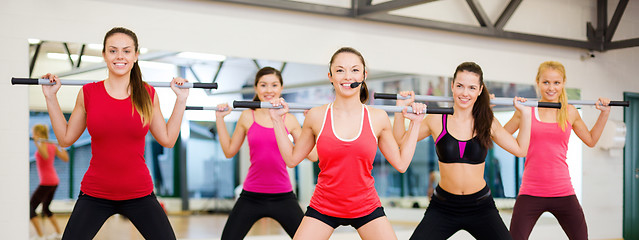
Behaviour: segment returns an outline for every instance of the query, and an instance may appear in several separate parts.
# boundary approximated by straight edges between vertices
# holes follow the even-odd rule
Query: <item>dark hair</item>
[[[130,74],[129,86],[131,89],[131,100],[133,105],[135,109],[141,117],[144,125],[149,124],[151,120],[152,114],[152,106],[151,97],[148,92],[146,88],[147,84],[142,80],[142,75],[137,60],[134,64]],[[102,53],[105,53],[106,49],[106,42],[108,38],[115,34],[120,33],[124,34],[128,36],[133,40],[136,52],[140,51],[138,41],[136,34],[132,31],[128,29],[121,27],[115,27],[108,31],[105,35],[103,43],[103,48]]]
[[[492,109],[490,106],[490,98],[488,90],[483,80],[483,73],[480,66],[473,62],[464,62],[456,68],[453,79],[453,85],[456,79],[457,73],[465,71],[471,72],[479,75],[479,79],[482,90],[473,106],[472,113],[474,120],[473,132],[475,133],[478,140],[482,147],[487,148],[491,148],[493,144],[491,138],[491,127],[494,117]]]
[[[333,54],[329,63],[329,73],[332,75],[331,69],[330,69],[337,55],[341,53],[351,53],[357,55],[360,59],[364,68],[363,74],[365,74],[366,64],[364,59],[361,53],[355,49],[350,47],[342,47]],[[360,100],[362,103],[366,103],[368,101],[369,95],[367,86],[365,81],[362,81],[361,85],[360,94]]]
[[[271,67],[263,67],[265,68],[261,68],[256,74],[254,82],[254,84],[255,88],[258,84],[260,78],[264,76],[272,74],[276,76],[279,80],[280,83],[283,87],[283,79],[280,71]],[[255,94],[253,100],[254,101],[260,101],[258,96],[259,95]]]

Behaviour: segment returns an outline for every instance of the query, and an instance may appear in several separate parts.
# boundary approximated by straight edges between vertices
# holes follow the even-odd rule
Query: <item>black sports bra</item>
[[[443,129],[435,143],[437,154],[440,162],[445,163],[456,163],[479,164],[484,163],[487,153],[487,149],[483,148],[475,137],[467,141],[459,141],[447,132],[447,115],[443,113],[442,118]]]

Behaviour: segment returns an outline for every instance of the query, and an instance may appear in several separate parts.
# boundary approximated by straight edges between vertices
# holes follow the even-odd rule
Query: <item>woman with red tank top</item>
[[[60,146],[71,146],[87,128],[91,136],[92,157],[89,168],[82,179],[80,193],[65,229],[62,239],[92,239],[110,215],[120,214],[128,218],[146,239],[175,239],[175,235],[164,211],[153,193],[152,179],[144,160],[145,138],[149,130],[159,144],[165,147],[173,147],[178,137],[189,90],[177,88],[187,80],[175,77],[171,82],[171,89],[176,93],[176,101],[170,119],[165,123],[155,89],[144,82],[138,65],[139,47],[137,37],[132,31],[125,28],[117,27],[112,29],[105,35],[103,45],[103,57],[108,69],[108,76],[105,80],[84,85],[78,94],[75,106],[68,121],[64,117],[56,97],[57,92],[61,86],[58,76],[50,74],[44,76],[56,85],[42,85],[53,129]]]
[[[33,141],[37,149],[35,155],[37,170],[40,181],[40,183],[32,195],[30,202],[30,219],[40,239],[44,238],[39,219],[36,218],[36,209],[42,202],[42,217],[46,216],[52,224],[56,233],[48,237],[51,239],[59,239],[62,237],[60,228],[49,207],[56,191],[59,181],[54,165],[54,161],[56,156],[65,162],[69,162],[69,156],[67,152],[64,148],[59,148],[55,143],[49,142],[49,127],[43,124],[35,124],[32,130]]]
[[[566,160],[569,138],[572,130],[587,146],[592,147],[596,144],[600,137],[610,113],[609,99],[600,97],[595,107],[601,112],[594,126],[589,131],[574,105],[567,104],[567,94],[565,88],[566,74],[564,66],[560,62],[548,61],[539,65],[536,81],[541,97],[540,102],[559,102],[563,105],[561,109],[553,109],[535,108],[532,116],[525,116],[515,113],[511,120],[504,126],[506,130],[512,133],[517,131],[520,122],[525,118],[531,118],[532,124],[532,131],[529,150],[526,158],[520,191],[514,206],[510,227],[510,232],[514,240],[523,240],[528,238],[535,224],[543,212],[550,212],[555,216],[569,238],[579,240],[588,239],[587,227],[584,215],[573,188]]]
[[[412,120],[409,133],[399,146],[393,137],[390,121],[385,111],[368,107],[364,104],[369,96],[365,81],[367,74],[363,57],[356,49],[344,47],[338,50],[330,60],[328,77],[335,90],[336,99],[332,103],[310,109],[306,116],[299,139],[293,147],[286,135],[286,126],[281,117],[289,110],[284,99],[276,99],[270,102],[276,106],[282,105],[284,109],[270,110],[278,146],[284,160],[288,166],[296,166],[316,145],[319,158],[320,173],[310,204],[294,239],[328,239],[338,225],[352,225],[358,232],[362,239],[397,239],[389,221],[386,217],[375,189],[371,171],[375,154],[378,147],[387,160],[400,172],[405,172],[413,156],[420,124],[423,114],[403,113]],[[414,104],[413,109],[417,112],[424,112],[425,104]],[[354,82],[361,83],[361,87],[351,87]]]
[[[286,165],[280,154],[273,129],[273,125],[267,109],[249,109],[243,111],[238,121],[232,136],[228,133],[224,119],[231,111],[228,104],[220,104],[216,113],[216,125],[220,143],[226,157],[230,158],[237,154],[246,136],[248,141],[250,153],[250,165],[247,176],[243,184],[243,189],[230,214],[224,227],[221,238],[223,240],[243,239],[256,221],[265,217],[269,217],[279,222],[289,236],[293,237],[304,215],[302,210],[293,191]],[[254,83],[255,95],[253,101],[269,101],[280,97],[283,87],[281,72],[271,67],[264,67],[257,72]],[[291,133],[295,142],[299,138],[301,131],[301,126],[295,117],[291,114],[285,114],[284,120],[287,133]]]
[[[493,141],[507,151],[521,157],[525,156],[528,148],[530,136],[530,121],[521,121],[521,130],[516,139],[503,128],[492,112],[488,90],[483,80],[483,72],[480,66],[473,62],[464,62],[455,68],[451,89],[454,102],[454,115],[429,115],[422,123],[419,140],[432,136],[435,141],[435,146],[439,161],[441,179],[433,194],[423,218],[411,236],[410,240],[433,239],[447,239],[460,230],[465,230],[477,239],[495,240],[511,238],[509,232],[500,216],[484,177],[485,160],[488,149],[492,147]],[[404,118],[396,113],[395,118],[394,134],[396,138],[405,135]],[[527,100],[515,97],[513,101],[515,107],[522,115],[530,116],[530,109],[516,102]],[[398,100],[397,105],[404,105],[414,101],[414,92],[402,92],[401,95],[412,97],[408,100]]]

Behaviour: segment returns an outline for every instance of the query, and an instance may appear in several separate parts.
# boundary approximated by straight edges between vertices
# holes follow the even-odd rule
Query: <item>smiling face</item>
[[[455,104],[456,105],[461,108],[468,108],[473,106],[481,92],[483,87],[481,85],[480,78],[479,74],[464,70],[457,73],[455,78],[453,81],[451,88]]]
[[[123,33],[115,33],[107,38],[104,44],[103,57],[109,71],[109,73],[118,76],[128,76],[134,64],[138,59],[139,54],[137,51],[135,42],[131,37]]]
[[[547,68],[542,70],[538,76],[537,83],[538,89],[539,89],[542,101],[553,102],[559,102],[559,97],[562,92],[564,87],[565,81],[564,75],[559,71],[555,69],[551,68]]]
[[[269,101],[280,97],[283,87],[281,83],[279,77],[274,74],[268,74],[259,78],[257,84],[254,86],[255,92],[260,101]]]
[[[357,82],[361,82],[365,80],[366,73],[364,65],[360,57],[353,53],[347,52],[343,52],[336,55],[335,56],[330,66],[330,71],[328,76],[336,91],[336,94],[347,95],[347,96],[354,95],[358,95],[360,90],[361,85],[355,88],[351,88],[351,83]]]

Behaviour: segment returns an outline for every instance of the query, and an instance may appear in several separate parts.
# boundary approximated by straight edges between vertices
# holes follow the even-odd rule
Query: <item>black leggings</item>
[[[57,185],[53,186],[47,186],[39,185],[33,193],[30,202],[30,218],[36,217],[37,215],[35,211],[38,205],[42,202],[42,215],[45,216],[50,217],[54,214],[50,211],[49,206],[54,196],[55,192],[57,188]]]
[[[412,240],[433,239],[447,239],[460,230],[466,230],[476,239],[498,240],[499,239],[512,239],[500,216],[490,192],[487,186],[478,192],[470,195],[457,195],[446,192],[439,186],[437,186],[424,217],[417,227],[410,239]]]
[[[553,214],[570,240],[584,240],[588,239],[588,234],[587,227],[583,211],[575,195],[560,197],[538,197],[526,195],[519,195],[514,206],[510,227],[513,239],[518,240],[523,240],[528,239],[536,222],[542,213],[547,211]]]
[[[244,238],[255,222],[264,217],[270,217],[277,220],[291,238],[293,237],[302,220],[304,214],[293,192],[284,193],[270,194],[251,192],[243,190],[233,208],[226,223],[220,240],[235,240]]]
[[[175,240],[176,237],[164,211],[153,193],[144,197],[128,200],[116,201],[92,197],[81,192],[77,200],[63,234],[63,240],[79,240],[92,239],[97,233],[106,220],[111,216],[117,213],[127,217],[139,231],[145,239],[160,239]]]

